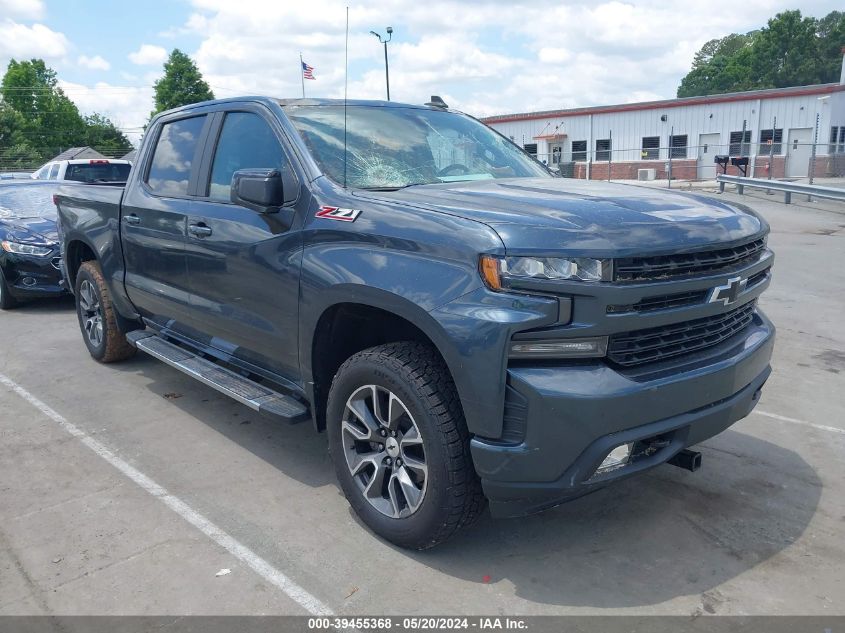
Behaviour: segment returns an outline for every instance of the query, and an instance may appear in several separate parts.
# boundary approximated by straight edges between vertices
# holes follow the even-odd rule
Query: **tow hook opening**
[[[666,463],[694,472],[700,468],[702,456],[700,452],[687,449],[683,449],[669,460]]]

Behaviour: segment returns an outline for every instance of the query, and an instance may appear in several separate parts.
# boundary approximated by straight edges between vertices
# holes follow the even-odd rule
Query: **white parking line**
[[[249,548],[224,531],[179,498],[173,495],[146,475],[129,464],[116,455],[107,447],[70,422],[32,394],[3,374],[0,374],[0,382],[58,424],[66,431],[129,478],[147,492],[160,500],[171,509],[270,583],[278,588],[308,612],[315,615],[333,615],[332,610],[326,605]]]
[[[802,425],[811,427],[819,430],[841,434],[845,434],[845,429],[824,425],[814,423],[784,416],[755,409],[752,413],[754,413],[782,421]]]

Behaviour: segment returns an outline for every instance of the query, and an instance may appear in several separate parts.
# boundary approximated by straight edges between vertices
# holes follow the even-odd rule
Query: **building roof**
[[[83,146],[81,147],[73,147],[66,150],[51,159],[49,162],[65,160],[72,160],[78,158],[106,158],[105,156],[88,146]]]
[[[831,93],[845,90],[845,85],[831,83],[808,86],[802,86],[700,96],[634,103],[521,113],[496,115],[480,119],[485,123],[499,123],[594,114],[599,114],[678,107],[692,105],[705,105],[748,100],[767,99]]]
[[[133,149],[123,156],[120,158],[123,160],[132,161],[136,160],[137,154],[137,148],[133,148]]]

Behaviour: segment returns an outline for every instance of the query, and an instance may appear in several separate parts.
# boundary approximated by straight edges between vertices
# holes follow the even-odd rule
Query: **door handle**
[[[128,224],[133,225],[137,225],[141,223],[141,218],[135,214],[131,214],[123,217],[124,221]]]
[[[191,234],[197,237],[207,237],[212,235],[212,229],[204,224],[200,223],[201,224],[193,224],[189,225],[188,229]]]

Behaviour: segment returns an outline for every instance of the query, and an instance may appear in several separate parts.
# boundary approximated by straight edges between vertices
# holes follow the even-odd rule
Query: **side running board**
[[[289,423],[305,421],[310,417],[306,406],[294,398],[270,389],[169,342],[147,330],[137,330],[126,334],[127,341],[135,347],[247,406],[254,410],[283,420]]]

